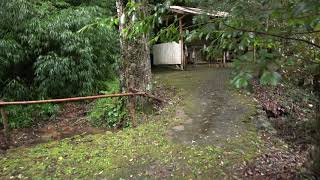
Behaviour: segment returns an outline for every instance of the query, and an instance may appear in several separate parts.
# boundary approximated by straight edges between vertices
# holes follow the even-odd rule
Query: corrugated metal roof
[[[229,15],[229,13],[221,11],[213,11],[207,12],[204,10],[197,8],[188,7],[178,6],[170,6],[171,11],[181,14],[189,14],[202,15],[206,15],[216,17],[225,17]]]

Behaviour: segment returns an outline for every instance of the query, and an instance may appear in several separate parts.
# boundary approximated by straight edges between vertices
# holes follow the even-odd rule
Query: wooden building
[[[178,17],[179,21],[179,25],[180,35],[179,42],[168,42],[157,44],[153,46],[153,65],[179,65],[181,69],[185,69],[187,62],[187,56],[194,60],[198,59],[201,56],[200,49],[205,45],[198,42],[193,45],[188,47],[185,45],[183,35],[188,26],[192,26],[192,20],[194,16],[199,15],[206,15],[212,18],[219,18],[228,16],[228,12],[215,11],[207,12],[201,9],[197,8],[177,6],[170,6],[170,10],[174,15]]]

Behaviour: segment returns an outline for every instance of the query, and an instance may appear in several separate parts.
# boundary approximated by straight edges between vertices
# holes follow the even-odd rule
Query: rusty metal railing
[[[55,103],[56,104],[60,103],[75,102],[89,100],[93,100],[107,98],[122,97],[126,97],[141,96],[153,99],[159,102],[163,102],[164,101],[152,95],[145,92],[141,92],[135,91],[136,92],[126,93],[111,94],[101,95],[92,96],[80,97],[69,98],[59,99],[42,100],[30,101],[22,101],[8,102],[0,101],[0,111],[2,119],[4,130],[4,134],[6,142],[5,142],[7,145],[10,144],[10,130],[8,116],[4,108],[8,106],[24,105],[43,104]]]

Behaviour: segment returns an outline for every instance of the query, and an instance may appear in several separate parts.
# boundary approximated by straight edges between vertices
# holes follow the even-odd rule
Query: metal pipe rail
[[[143,92],[137,92],[135,93],[125,93],[117,94],[99,95],[95,96],[77,97],[73,98],[57,99],[46,100],[28,101],[24,101],[6,102],[0,101],[0,107],[6,106],[19,105],[26,105],[39,104],[56,103],[75,102],[77,101],[92,100],[104,98],[120,97],[131,96],[147,96],[147,94]]]
[[[0,111],[3,123],[4,129],[4,133],[6,140],[6,144],[9,145],[10,143],[10,131],[8,119],[8,116],[4,109],[4,107],[8,106],[23,105],[43,104],[54,103],[59,103],[74,102],[88,100],[93,100],[105,98],[121,97],[138,96],[142,96],[157,100],[157,101],[162,102],[163,102],[163,100],[156,97],[145,92],[139,92],[135,91],[137,92],[127,93],[111,94],[81,97],[68,98],[60,99],[43,100],[29,101],[24,101],[6,102],[0,101]]]

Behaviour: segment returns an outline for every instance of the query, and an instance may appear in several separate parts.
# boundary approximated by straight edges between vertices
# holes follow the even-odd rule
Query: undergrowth
[[[94,104],[89,115],[89,120],[92,124],[93,125],[97,127],[101,127],[116,128],[120,126],[129,126],[128,122],[125,122],[125,121],[127,114],[126,110],[124,108],[124,98],[120,97],[116,97],[114,98],[109,98],[97,100]],[[106,85],[106,90],[101,92],[105,94],[110,94],[119,93],[120,89],[120,84],[119,80],[115,79],[115,80],[108,82],[106,82],[105,87]]]
[[[60,107],[59,105],[49,104],[41,104],[43,105],[38,105],[18,106],[14,106],[5,108],[6,112],[8,113],[8,117],[9,123],[10,128],[27,128],[32,126],[36,124],[41,121],[50,119],[50,117],[54,116],[58,111]],[[2,119],[0,116],[0,123],[2,126]]]

